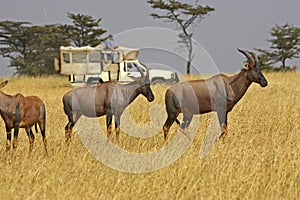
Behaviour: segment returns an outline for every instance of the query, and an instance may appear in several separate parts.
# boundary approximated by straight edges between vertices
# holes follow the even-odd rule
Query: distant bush
[[[297,66],[295,65],[291,67],[289,66],[282,67],[284,66],[276,67],[271,66],[267,65],[269,66],[262,66],[262,70],[266,72],[296,72],[297,70]]]

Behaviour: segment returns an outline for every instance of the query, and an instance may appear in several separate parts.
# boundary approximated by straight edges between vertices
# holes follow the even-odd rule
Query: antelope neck
[[[230,86],[235,95],[235,101],[238,101],[245,93],[251,84],[251,81],[248,79],[247,74],[247,70],[243,69],[241,72],[236,75],[232,77],[232,80]]]

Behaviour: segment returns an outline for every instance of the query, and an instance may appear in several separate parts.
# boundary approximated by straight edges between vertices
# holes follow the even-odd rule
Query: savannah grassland
[[[68,121],[64,113],[61,100],[64,93],[71,89],[66,77],[16,78],[10,78],[7,86],[0,90],[10,94],[21,93],[25,95],[37,95],[45,102],[47,110],[47,129],[49,157],[45,155],[40,134],[36,134],[35,148],[30,157],[28,153],[29,146],[27,136],[24,130],[20,130],[19,137],[19,145],[14,155],[5,152],[5,144],[6,136],[3,122],[1,119],[0,128],[2,133],[0,139],[0,199],[300,199],[300,73],[269,73],[265,74],[270,84],[265,88],[252,84],[245,95],[229,114],[228,133],[225,139],[218,142],[207,157],[200,159],[199,153],[210,119],[210,113],[193,118],[201,122],[195,137],[191,145],[183,155],[171,165],[156,171],[145,173],[131,173],[115,170],[103,164],[92,156],[82,143],[78,134],[74,133],[71,143],[65,145],[64,127]],[[121,131],[120,140],[117,144],[114,134],[110,140],[116,145],[129,151],[138,152],[144,152],[153,151],[164,146],[162,131],[152,138],[146,139],[132,137]],[[152,103],[147,102],[145,98],[140,96],[127,108],[136,123],[142,125],[149,124],[150,117],[148,113]],[[167,86],[157,86],[152,89],[156,97],[154,103],[164,106],[164,93]],[[179,126],[173,124],[170,134],[171,140]],[[100,117],[99,122],[104,131],[105,117]],[[160,125],[167,119],[165,115],[160,117]]]

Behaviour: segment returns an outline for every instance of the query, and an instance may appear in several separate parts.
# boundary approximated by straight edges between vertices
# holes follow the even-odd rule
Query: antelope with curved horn
[[[79,88],[76,88],[66,93],[63,97],[63,101],[64,111],[67,116],[69,121],[65,127],[65,131],[66,141],[70,140],[73,127],[82,115],[89,117],[98,117],[106,115],[107,135],[109,139],[112,129],[112,116],[115,115],[115,124],[116,134],[117,140],[119,137],[120,127],[120,119],[122,114],[124,110],[129,104],[133,102],[138,95],[141,94],[146,97],[149,102],[151,102],[154,100],[154,96],[150,87],[149,70],[145,66],[146,72],[146,76],[140,67],[137,67],[141,74],[141,77],[135,79],[135,81],[128,84],[118,84],[117,82],[113,81],[106,82],[95,86],[87,86]]]
[[[220,137],[227,132],[227,116],[234,106],[244,95],[252,82],[259,83],[262,87],[266,87],[268,83],[261,71],[260,64],[255,54],[247,51],[238,49],[238,51],[245,55],[248,60],[248,62],[240,72],[233,76],[227,76],[223,74],[219,74],[205,80],[197,80],[178,83],[168,89],[165,94],[165,99],[166,109],[168,116],[163,126],[164,135],[164,139],[167,140],[168,131],[175,120],[179,124],[177,117],[180,113],[183,113],[183,120],[181,124],[181,129],[184,131],[189,126],[194,114],[202,114],[214,111],[217,112],[218,117],[221,128],[221,133]]]

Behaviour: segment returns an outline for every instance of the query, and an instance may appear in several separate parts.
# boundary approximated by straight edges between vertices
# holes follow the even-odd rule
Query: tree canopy
[[[0,55],[10,59],[9,67],[16,67],[16,74],[35,76],[45,74],[51,74],[55,73],[53,65],[53,60],[55,57],[59,57],[59,50],[60,46],[68,46],[72,45],[79,46],[86,46],[88,45],[93,46],[98,45],[102,40],[101,35],[107,31],[99,27],[101,19],[94,19],[90,16],[68,13],[68,17],[73,20],[73,25],[66,25],[56,24],[40,26],[34,25],[28,22],[0,21]]]
[[[59,46],[70,44],[64,33],[62,25],[60,25],[33,26],[27,22],[22,22],[4,21],[0,23],[0,54],[4,57],[10,58],[10,62],[9,67],[15,67],[18,74],[24,75],[23,74],[36,76],[42,74],[49,74],[54,73],[53,66],[53,57],[59,55]]]
[[[203,6],[199,5],[198,0],[193,4],[184,3],[180,1],[172,0],[149,0],[147,1],[150,5],[156,12],[151,13],[151,16],[155,19],[163,19],[169,22],[175,23],[181,31],[179,34],[180,41],[179,42],[183,44],[188,50],[187,74],[190,74],[190,68],[193,57],[193,48],[192,35],[193,35],[190,31],[190,27],[198,23],[207,16],[210,12],[214,11],[214,8],[207,6]]]
[[[91,46],[93,47],[101,43],[104,39],[105,38],[101,38],[102,34],[103,34],[107,31],[99,27],[100,26],[101,18],[97,19],[93,19],[92,16],[79,14],[67,13],[68,18],[72,20],[73,24],[74,25],[68,26],[67,27],[68,31],[68,35],[74,45],[79,47],[84,46]]]
[[[271,38],[266,40],[270,43],[270,45],[269,50],[260,49],[256,48],[257,51],[261,52],[260,58],[263,59],[266,64],[269,68],[273,68],[270,65],[280,62],[281,64],[280,68],[283,70],[287,70],[286,61],[286,60],[290,59],[299,58],[300,52],[300,28],[292,25],[288,23],[285,24],[281,26],[280,26],[276,24],[275,26],[271,28],[270,34]]]

